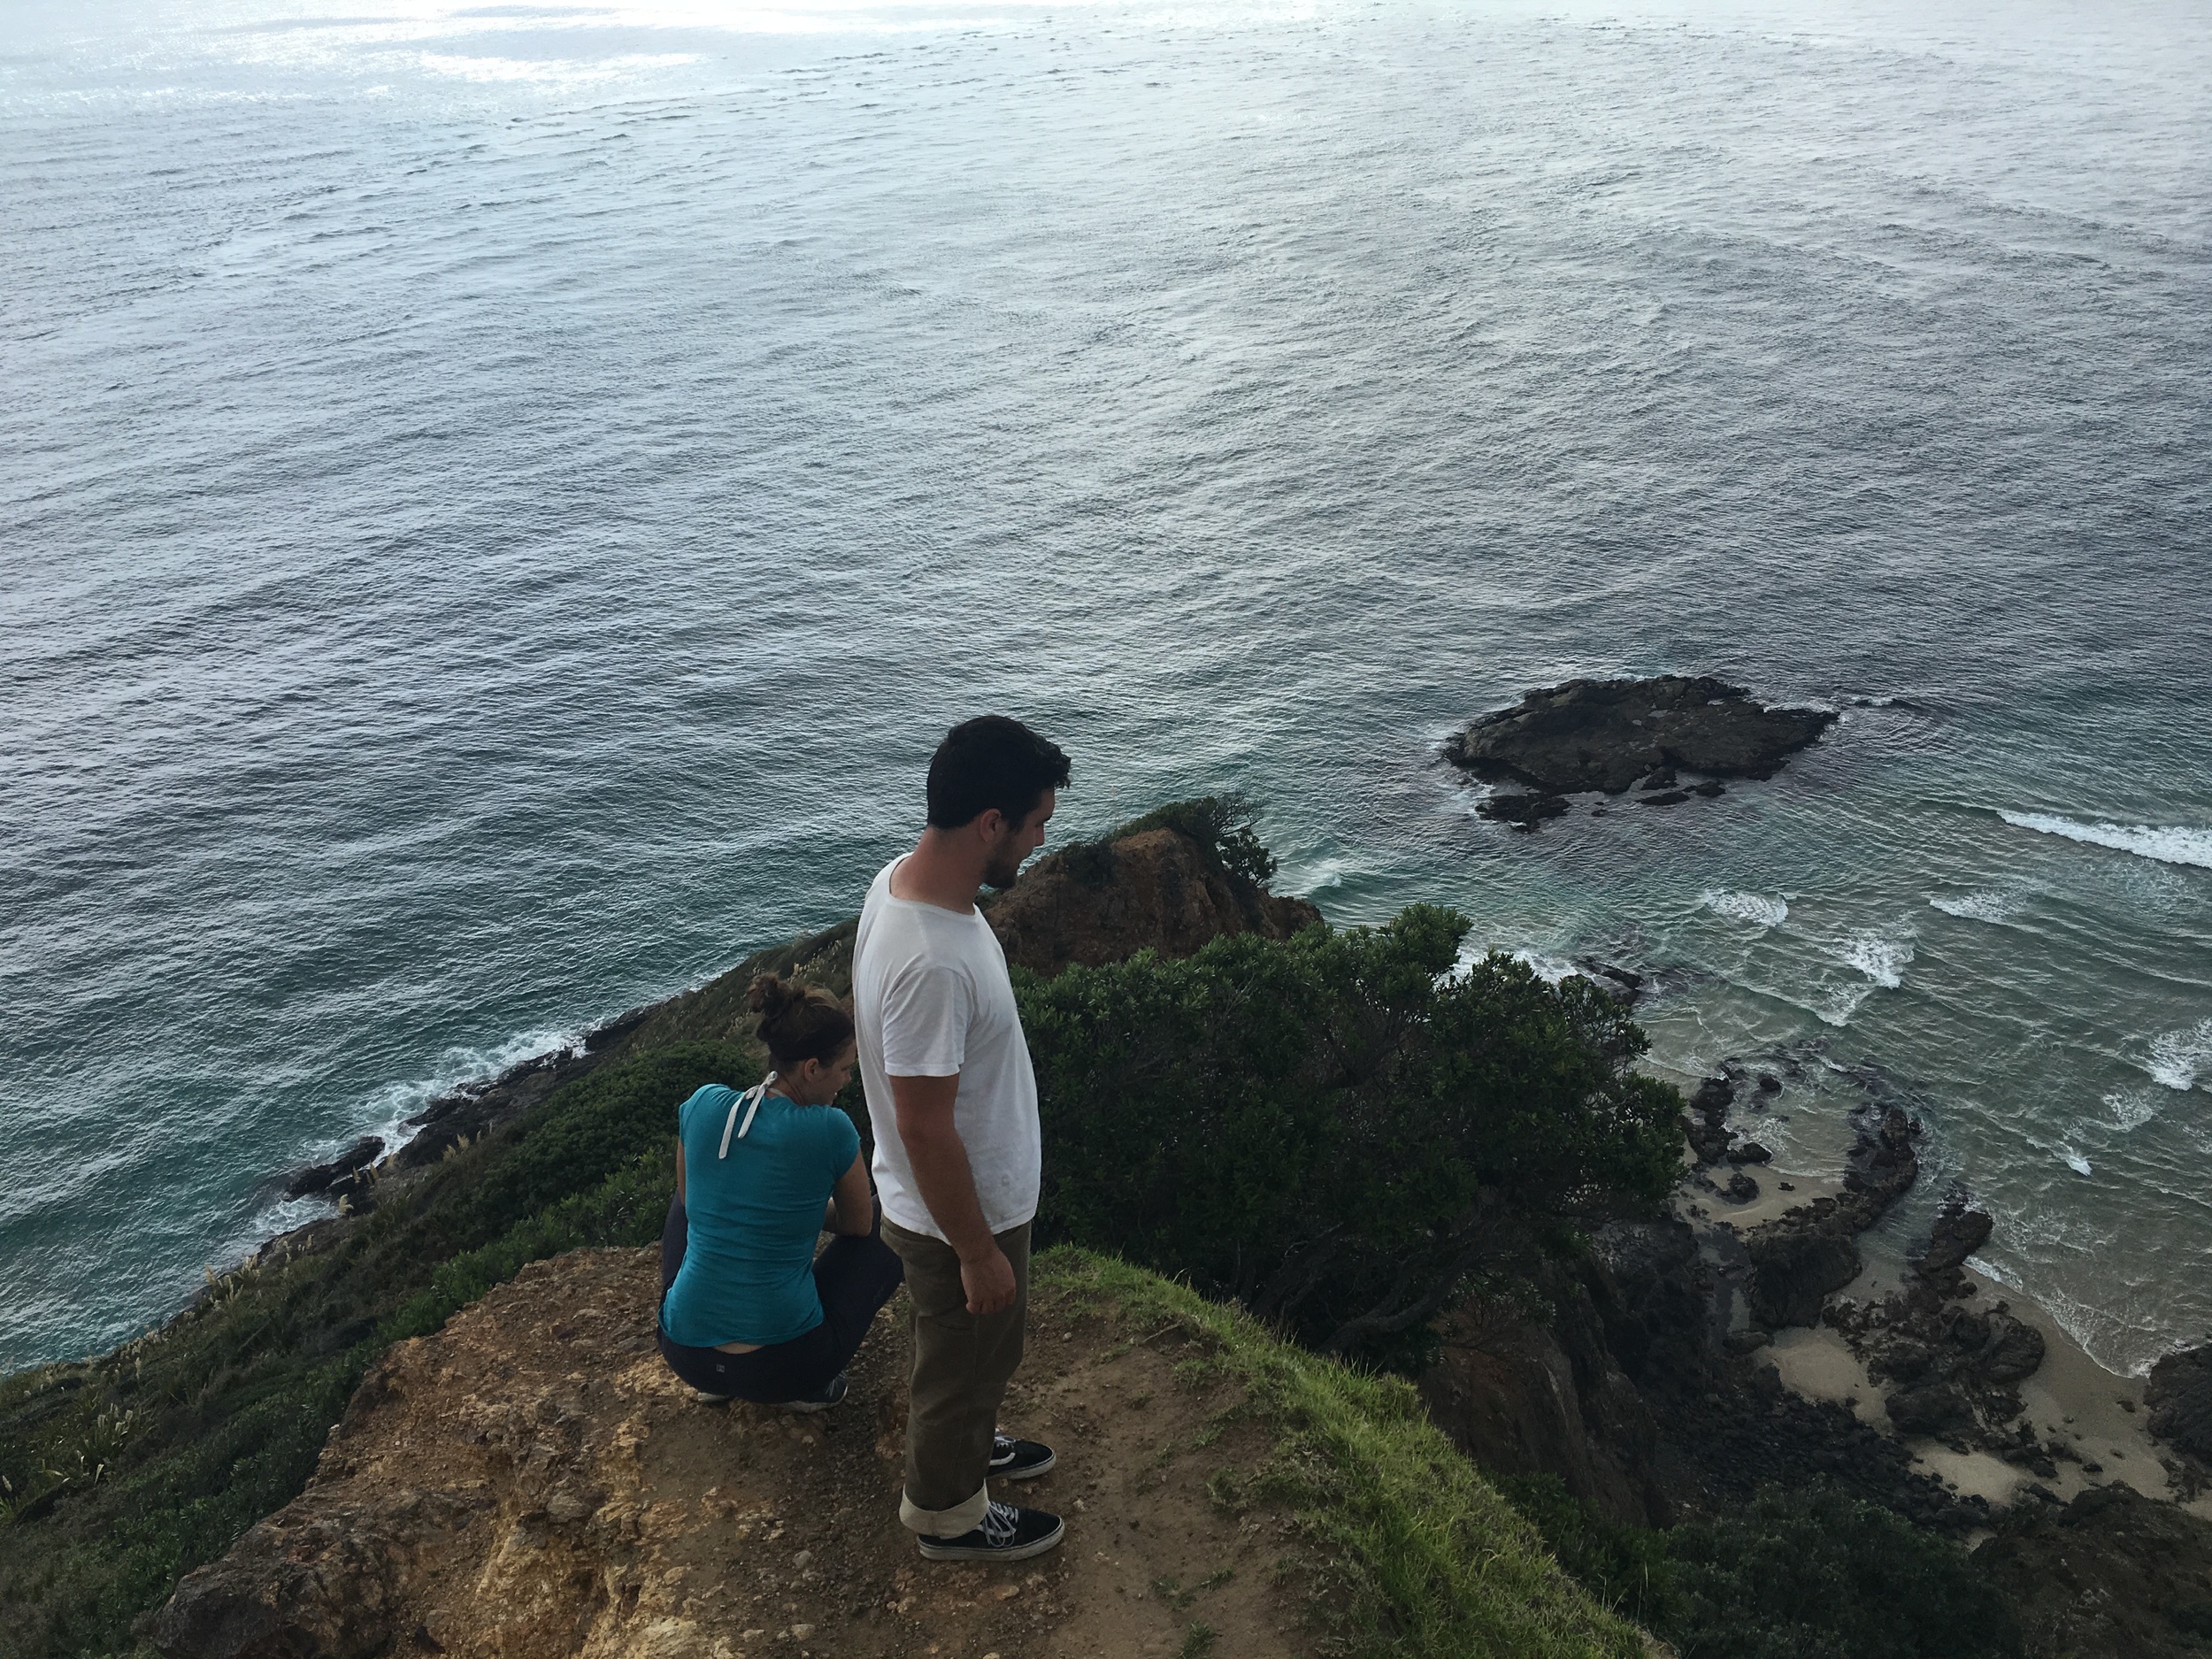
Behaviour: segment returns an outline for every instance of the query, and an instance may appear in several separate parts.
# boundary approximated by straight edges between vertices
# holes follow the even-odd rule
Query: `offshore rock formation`
[[[1215,937],[1250,932],[1282,940],[1322,919],[1319,910],[1305,899],[1279,895],[1211,860],[1195,841],[1174,829],[1156,828],[1109,843],[1079,845],[1043,857],[1026,870],[1013,888],[986,903],[986,915],[1011,962],[1048,978],[1072,964],[1093,966],[1123,959],[1148,947],[1172,958],[1190,956]]]
[[[1856,1279],[1863,1263],[1855,1236],[1873,1225],[1918,1178],[1917,1125],[1900,1107],[1869,1106],[1856,1113],[1856,1133],[1839,1197],[1817,1199],[1747,1234],[1744,1242],[1752,1266],[1746,1295],[1753,1320],[1768,1328],[1817,1324],[1825,1297]]]
[[[1663,675],[1643,680],[1578,680],[1531,692],[1515,707],[1482,715],[1443,747],[1445,758],[1487,782],[1526,785],[1533,793],[1493,795],[1478,810],[1526,829],[1566,811],[1565,795],[1578,792],[1623,793],[1642,780],[1644,805],[1666,806],[1723,793],[1722,778],[1770,778],[1790,755],[1813,743],[1837,717],[1826,710],[1770,708],[1752,701],[1746,690],[1714,678]],[[1677,769],[1701,775],[1703,781],[1681,787]]]

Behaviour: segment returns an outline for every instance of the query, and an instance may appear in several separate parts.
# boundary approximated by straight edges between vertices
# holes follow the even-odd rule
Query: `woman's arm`
[[[874,1230],[873,1202],[864,1154],[856,1154],[852,1164],[836,1182],[832,1201],[835,1217],[833,1231],[848,1236],[865,1236]]]
[[[682,1143],[680,1139],[676,1149],[676,1197],[680,1203],[685,1202],[686,1185],[685,1161]]]

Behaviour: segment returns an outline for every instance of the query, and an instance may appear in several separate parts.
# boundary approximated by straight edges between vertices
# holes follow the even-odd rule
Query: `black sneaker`
[[[1055,1451],[1041,1443],[996,1433],[988,1471],[990,1477],[1014,1479],[1025,1479],[1043,1475],[1054,1467],[1056,1460]]]
[[[1065,1526],[1057,1515],[992,1501],[979,1526],[954,1538],[921,1537],[918,1542],[923,1557],[933,1560],[1010,1562],[1030,1558],[1046,1553],[1062,1541]]]
[[[841,1371],[818,1389],[810,1394],[780,1402],[780,1409],[794,1413],[810,1413],[825,1410],[837,1404],[844,1399],[848,1391],[848,1379],[846,1372]]]

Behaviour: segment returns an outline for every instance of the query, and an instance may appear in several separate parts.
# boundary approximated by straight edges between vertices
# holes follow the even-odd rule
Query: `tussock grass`
[[[1155,1337],[1171,1329],[1204,1348],[1222,1379],[1244,1392],[1247,1413],[1267,1425],[1275,1440],[1272,1458],[1247,1480],[1217,1474],[1208,1484],[1216,1502],[1237,1509],[1254,1500],[1278,1505],[1293,1517],[1317,1579],[1314,1616],[1350,1654],[1382,1659],[1638,1659],[1647,1651],[1643,1632],[1605,1609],[1559,1568],[1537,1532],[1429,1422],[1413,1387],[1401,1379],[1363,1372],[1284,1343],[1247,1314],[1112,1258],[1064,1247],[1040,1254],[1034,1272],[1039,1291],[1088,1303]]]

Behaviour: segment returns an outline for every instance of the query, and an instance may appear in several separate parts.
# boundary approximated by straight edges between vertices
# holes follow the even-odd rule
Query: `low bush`
[[[1682,1659],[2016,1659],[2024,1649],[2016,1617],[2001,1594],[1978,1577],[1963,1548],[1878,1506],[1857,1501],[1827,1482],[1791,1493],[1769,1486],[1738,1514],[1663,1532],[1609,1523],[1571,1495],[1555,1477],[1501,1479],[1499,1487],[1539,1529],[1561,1565],[1601,1602],[1670,1640]]]
[[[1246,934],[1218,939],[1182,962],[1143,953],[1127,961],[1017,983],[1039,1081],[1047,1156],[1040,1231],[1186,1277],[1204,1294],[1233,1297],[1317,1348],[1387,1359],[1427,1324],[1468,1273],[1528,1248],[1541,1220],[1656,1206],[1677,1175],[1678,1094],[1630,1068],[1646,1044],[1619,1004],[1581,980],[1549,987],[1522,963],[1497,955],[1459,967],[1468,919],[1437,907],[1412,906],[1380,929],[1310,929],[1286,942]]]

